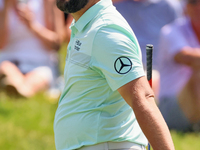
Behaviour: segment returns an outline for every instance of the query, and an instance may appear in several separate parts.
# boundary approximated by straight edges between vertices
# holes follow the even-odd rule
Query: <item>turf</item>
[[[53,131],[53,121],[56,108],[58,104],[53,104],[46,98],[41,94],[39,94],[34,97],[30,99],[16,99],[8,97],[4,93],[0,93],[0,149],[3,150],[55,150],[54,138]]]

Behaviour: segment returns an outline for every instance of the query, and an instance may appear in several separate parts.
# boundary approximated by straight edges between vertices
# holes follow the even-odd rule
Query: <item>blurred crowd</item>
[[[63,42],[69,42],[70,35],[70,31],[69,27],[73,18],[69,15],[66,15],[58,9],[56,5],[55,0],[0,0],[0,70],[0,88],[10,95],[20,96],[25,97],[29,97],[33,96],[38,92],[56,88],[60,90],[56,82],[60,78],[59,69],[59,61],[58,52]]]
[[[182,131],[191,131],[199,129],[200,119],[200,46],[200,0],[113,0],[115,7],[127,21],[133,30],[137,38],[141,48],[144,67],[146,71],[146,50],[145,48],[147,44],[153,44],[154,48],[153,53],[153,87],[156,97],[157,103],[169,128]],[[70,39],[70,25],[72,21],[72,16],[63,13],[57,8],[55,0],[0,0],[0,89],[11,95],[26,97],[30,97],[41,91],[55,91],[51,89],[58,90],[57,99],[62,90],[64,82],[60,73],[59,66],[59,60],[58,53],[64,43],[68,43]]]

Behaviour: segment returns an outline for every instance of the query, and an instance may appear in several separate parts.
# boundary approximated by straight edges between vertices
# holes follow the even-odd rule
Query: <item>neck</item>
[[[89,0],[88,4],[83,8],[77,12],[71,14],[77,23],[78,20],[87,10],[101,0]]]

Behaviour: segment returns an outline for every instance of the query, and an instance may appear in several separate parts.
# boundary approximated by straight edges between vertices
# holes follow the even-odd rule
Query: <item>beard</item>
[[[57,0],[57,7],[62,11],[66,13],[74,13],[80,10],[86,6],[89,0]]]

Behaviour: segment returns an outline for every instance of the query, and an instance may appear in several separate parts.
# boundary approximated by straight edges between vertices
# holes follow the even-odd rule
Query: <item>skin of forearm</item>
[[[1,49],[6,45],[8,36],[8,19],[7,14],[8,16],[8,10],[6,9],[7,10],[0,11],[0,38],[1,36],[0,41],[0,49]]]
[[[183,48],[180,52],[175,55],[174,60],[178,63],[189,66],[190,67],[196,70],[197,68],[199,71],[200,67],[200,49],[194,48],[196,49],[195,51],[190,49],[193,49],[189,47],[184,47],[186,48]]]
[[[130,82],[118,89],[119,92],[125,100],[130,106],[133,110],[137,119],[138,122],[143,132],[149,141],[154,150],[174,150],[174,146],[172,140],[169,130],[157,106],[154,99],[154,94],[145,76],[144,76]]]
[[[132,107],[133,109],[138,122],[142,130],[149,141],[149,142],[154,150],[173,150],[175,149],[173,144],[169,130],[158,108],[155,102],[154,97],[150,96],[148,97],[144,98],[143,103],[139,103],[139,104],[134,103]]]
[[[54,32],[47,29],[43,26],[40,24],[36,22],[35,22],[33,23],[32,23],[31,27],[30,25],[31,30],[35,35],[37,37],[41,40],[44,46],[50,50],[59,50],[61,41],[56,33],[54,33]]]

